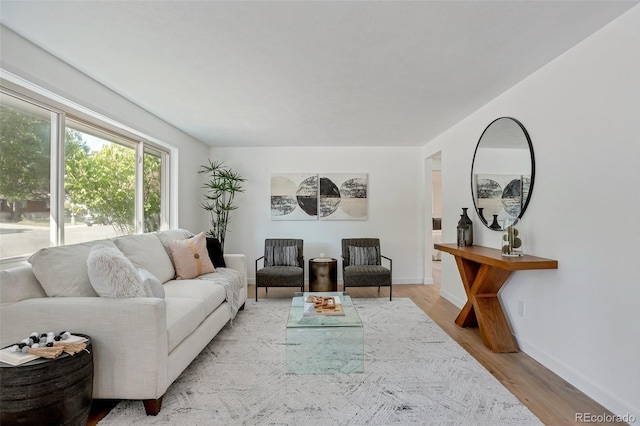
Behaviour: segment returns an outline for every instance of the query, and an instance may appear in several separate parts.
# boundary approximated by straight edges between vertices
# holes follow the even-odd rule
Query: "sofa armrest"
[[[94,377],[93,398],[142,399],[160,398],[167,389],[168,344],[165,300],[157,298],[114,299],[97,297],[48,297],[29,299],[14,303],[2,304],[0,311],[0,330],[1,342],[4,346],[20,341],[33,332],[66,331],[88,335],[92,340],[94,363]]]
[[[243,254],[224,254],[224,258],[227,268],[233,269],[242,273],[243,279],[243,285],[245,289],[247,286],[247,271],[246,256]]]

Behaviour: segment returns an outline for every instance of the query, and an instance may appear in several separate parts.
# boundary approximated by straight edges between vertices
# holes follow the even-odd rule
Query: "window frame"
[[[0,78],[0,97],[9,96],[47,110],[51,113],[50,174],[50,236],[49,247],[65,245],[64,229],[65,171],[65,134],[67,126],[67,120],[110,135],[119,140],[125,142],[135,149],[136,172],[135,185],[135,234],[144,233],[144,217],[143,166],[145,152],[151,151],[161,159],[160,189],[161,193],[159,230],[169,229],[170,225],[174,220],[171,216],[171,158],[178,153],[166,144],[131,128],[42,89],[37,92],[12,82],[4,78]],[[0,265],[27,260],[28,256],[17,256],[0,259]]]

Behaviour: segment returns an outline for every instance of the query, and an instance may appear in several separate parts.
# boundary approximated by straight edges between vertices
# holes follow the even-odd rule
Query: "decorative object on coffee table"
[[[86,348],[77,353],[72,354],[64,352],[55,359],[38,358],[17,366],[0,363],[0,424],[49,425],[85,425],[90,412],[93,387],[93,359],[91,342],[88,336],[76,335],[86,338]]]

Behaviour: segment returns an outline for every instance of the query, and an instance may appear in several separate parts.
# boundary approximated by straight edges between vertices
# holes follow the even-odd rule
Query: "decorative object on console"
[[[504,218],[502,227],[503,231],[501,252],[502,256],[515,257],[523,256],[523,239],[521,223],[519,219]],[[515,228],[517,224],[519,228]]]
[[[509,117],[501,117],[490,123],[483,132],[475,149],[471,171],[471,184],[472,196],[476,210],[484,225],[495,230],[502,230],[500,224],[504,218],[520,218],[524,213],[530,201],[535,175],[535,160],[531,140],[524,126],[516,119]],[[490,224],[483,218],[489,218],[493,215],[497,215],[496,219]]]
[[[462,208],[463,212],[457,225],[457,245],[462,247],[467,246],[473,245],[473,223],[468,216],[467,212],[468,208]]]
[[[467,243],[466,235],[468,231],[468,225],[465,220],[463,215],[460,215],[460,218],[457,224],[457,245],[461,247],[467,246],[466,241]]]
[[[489,228],[493,230],[501,230],[501,227],[499,223],[498,222],[498,215],[494,213],[492,222],[489,226]]]
[[[234,198],[236,193],[244,191],[241,184],[247,180],[242,178],[239,173],[233,171],[221,162],[213,162],[209,159],[209,164],[201,166],[199,173],[205,173],[209,175],[209,179],[202,187],[206,189],[205,200],[200,206],[211,214],[210,221],[212,228],[206,233],[211,237],[215,237],[220,241],[222,252],[224,253],[225,236],[229,225],[229,216],[231,211],[237,209],[237,205],[234,205]]]
[[[468,213],[468,208],[462,208],[463,212],[463,218],[465,221],[467,225],[467,229],[465,235],[465,241],[467,246],[473,245],[474,236],[473,229],[473,223],[471,219],[469,218]]]

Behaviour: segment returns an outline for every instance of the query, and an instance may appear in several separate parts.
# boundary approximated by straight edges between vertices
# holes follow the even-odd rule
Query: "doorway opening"
[[[441,153],[439,152],[428,158],[431,160],[432,204],[431,202],[432,209],[431,214],[432,244],[442,243],[442,176]],[[441,284],[441,251],[431,248],[432,276],[433,282],[436,287],[440,288]]]

